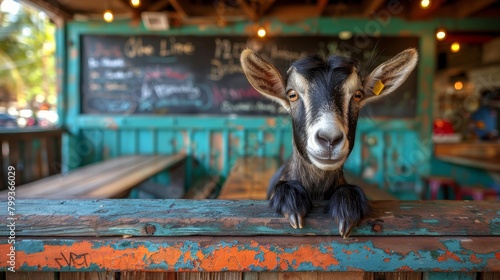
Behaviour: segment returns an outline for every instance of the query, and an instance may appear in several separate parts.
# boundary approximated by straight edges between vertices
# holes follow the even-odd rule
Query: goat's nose
[[[325,147],[332,146],[332,147],[337,145],[342,142],[343,138],[343,134],[339,131],[335,130],[321,130],[321,129],[317,131],[316,135],[316,139],[318,143]]]

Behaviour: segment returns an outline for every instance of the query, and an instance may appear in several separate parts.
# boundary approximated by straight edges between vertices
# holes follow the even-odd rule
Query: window
[[[24,4],[11,0],[0,0],[0,113],[16,119],[16,125],[12,126],[12,122],[9,122],[9,126],[0,124],[0,130],[8,127],[22,127],[37,126],[48,127],[53,126],[57,122],[56,105],[56,90],[57,84],[56,77],[55,44],[55,25],[51,22],[46,14]]]

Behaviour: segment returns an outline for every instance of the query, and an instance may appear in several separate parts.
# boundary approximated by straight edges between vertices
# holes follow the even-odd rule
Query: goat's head
[[[348,57],[332,56],[326,60],[317,55],[309,56],[294,62],[287,72],[286,82],[275,67],[264,60],[257,54],[250,50],[245,50],[241,55],[241,63],[246,76],[252,86],[263,95],[281,104],[291,116],[292,120],[294,144],[299,154],[307,161],[324,170],[334,170],[342,166],[353,147],[359,110],[367,103],[377,98],[391,93],[405,81],[416,65],[418,56],[415,49],[407,49],[376,68],[365,78],[361,77],[357,69],[358,65],[357,61]]]

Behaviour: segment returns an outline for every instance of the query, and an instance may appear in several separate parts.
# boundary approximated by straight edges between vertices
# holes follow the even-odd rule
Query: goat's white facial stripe
[[[307,135],[308,135],[307,144],[307,152],[311,161],[319,168],[325,170],[333,170],[339,168],[344,162],[349,152],[349,144],[347,140],[346,133],[343,124],[340,123],[335,115],[328,111],[326,112],[321,112],[320,118],[312,126],[308,126]],[[334,135],[341,135],[342,139],[337,144],[330,147],[325,147],[317,138],[319,131],[324,131]]]
[[[309,94],[309,84],[305,77],[304,77],[296,72],[293,68],[290,68],[288,72],[290,72],[289,80],[288,82],[294,90],[298,92],[300,97],[303,101],[306,114],[306,123],[309,127],[310,125],[309,121],[312,119],[310,107],[311,109]]]
[[[349,104],[355,91],[361,87],[361,82],[356,68],[354,68],[353,71],[345,81],[342,86],[342,90],[345,96],[343,105],[344,119],[348,120],[348,116]]]

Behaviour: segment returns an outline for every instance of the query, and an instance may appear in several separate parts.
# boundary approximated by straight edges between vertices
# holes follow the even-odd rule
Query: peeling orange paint
[[[403,266],[398,269],[396,270],[399,271],[410,271],[410,272],[414,270],[410,267],[408,266]]]
[[[482,262],[482,259],[477,257],[475,254],[471,254],[473,255],[470,255],[469,260],[473,263],[474,263],[478,264]]]
[[[296,269],[300,266],[300,262],[297,262],[297,259],[304,260],[309,260],[312,266],[321,267],[326,267],[332,265],[336,266],[339,265],[339,261],[334,257],[333,250],[331,250],[331,254],[327,254],[321,253],[319,249],[308,246],[303,246],[291,253],[284,252],[280,254],[280,268],[286,269],[289,267]],[[284,266],[285,263],[288,266]]]
[[[343,249],[342,248],[342,252],[348,255],[351,255],[353,252],[349,250]]]
[[[386,258],[385,257],[384,262],[390,262],[390,258]]]
[[[500,260],[500,252],[496,252],[495,255],[496,259]]]
[[[437,259],[438,262],[442,262],[447,261],[451,259],[455,260],[457,262],[461,262],[460,257],[459,257],[455,254],[447,250],[444,254],[440,255]]]
[[[220,271],[228,269],[229,270],[241,270],[252,265],[256,263],[257,258],[256,256],[258,252],[251,250],[239,250],[235,247],[224,247],[213,251],[210,256],[205,256],[205,258],[200,264],[200,268],[204,270],[211,271],[211,270]],[[270,265],[274,267],[277,264],[272,262],[272,256],[271,259],[266,259],[266,261],[271,261]],[[273,259],[276,260],[276,257]]]

